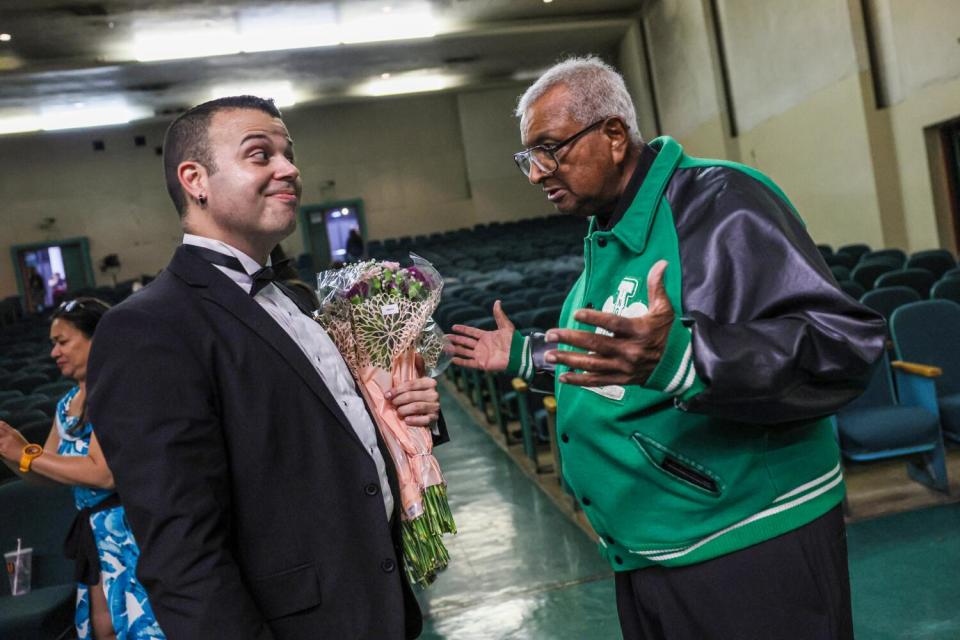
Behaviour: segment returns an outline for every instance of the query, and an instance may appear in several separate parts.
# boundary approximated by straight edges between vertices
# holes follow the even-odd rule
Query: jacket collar
[[[209,263],[187,251],[181,246],[176,251],[167,269],[192,287],[196,288],[201,298],[215,304],[244,324],[268,346],[278,352],[284,360],[332,413],[358,446],[363,447],[353,428],[317,372],[299,347],[266,311],[238,285]]]
[[[658,152],[635,196],[621,219],[612,229],[612,233],[634,253],[642,253],[646,245],[656,209],[671,178],[683,155],[682,146],[667,135],[654,139],[647,144]],[[597,228],[597,222],[593,218],[590,228],[591,233]]]
[[[624,217],[656,159],[657,151],[650,144],[642,144],[640,153],[634,170],[623,193],[619,196],[612,214],[606,219],[596,216],[598,231],[610,231]]]

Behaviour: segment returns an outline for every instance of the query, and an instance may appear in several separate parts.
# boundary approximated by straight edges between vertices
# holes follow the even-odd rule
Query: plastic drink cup
[[[14,596],[24,595],[29,593],[31,589],[32,557],[32,548],[22,548],[18,550],[7,552],[4,555],[6,569],[11,587],[11,594]]]

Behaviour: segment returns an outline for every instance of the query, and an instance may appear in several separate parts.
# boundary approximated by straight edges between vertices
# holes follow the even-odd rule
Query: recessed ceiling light
[[[383,96],[444,90],[456,85],[459,81],[459,77],[424,70],[395,75],[388,78],[379,78],[358,86],[354,88],[353,93],[358,95],[375,96]]]
[[[8,42],[12,40],[12,35],[8,33],[0,33],[0,41],[4,42]]]
[[[151,110],[141,107],[128,104],[121,99],[114,99],[87,105],[83,107],[72,107],[59,106],[41,107],[39,124],[43,130],[60,130],[64,129],[97,127],[125,123],[153,115]]]
[[[382,79],[387,79],[391,77],[391,75],[389,72],[385,72],[380,75],[381,80]]]
[[[553,2],[553,0],[543,0],[544,3],[548,4]]]

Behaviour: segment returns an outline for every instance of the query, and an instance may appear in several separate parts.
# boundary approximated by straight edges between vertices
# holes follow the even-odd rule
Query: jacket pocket
[[[319,579],[315,565],[310,563],[285,570],[278,573],[251,580],[250,589],[256,602],[265,618],[271,620],[321,605],[321,595]]]
[[[641,433],[635,432],[632,436],[632,440],[651,464],[655,468],[671,479],[708,496],[718,497],[723,493],[724,484],[718,475],[695,461],[671,449]]]

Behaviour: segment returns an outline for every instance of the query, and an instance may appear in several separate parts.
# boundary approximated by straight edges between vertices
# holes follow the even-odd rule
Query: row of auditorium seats
[[[888,350],[875,368],[865,393],[833,417],[834,423],[845,464],[857,464],[894,457],[907,457],[909,477],[930,487],[947,492],[945,442],[960,442],[960,313],[960,270],[950,252],[938,250],[921,252],[908,256],[900,250],[871,251],[866,245],[842,247],[835,253],[824,244],[819,248],[845,290],[886,317],[891,332]],[[553,396],[535,392],[521,380],[451,366],[447,376],[500,433],[507,444],[520,444],[534,470],[543,473],[559,468],[558,448],[552,435],[556,405]],[[518,287],[491,284],[475,289],[467,287],[454,289],[438,311],[438,321],[445,329],[457,322],[487,329],[494,327],[488,307],[499,296],[510,314],[509,302],[513,302],[518,327],[523,333],[555,326],[543,316],[527,315],[520,306],[550,302],[557,313],[565,292],[583,265],[578,251],[573,251],[563,262],[572,266],[567,286],[553,289],[554,298],[536,287],[534,280],[524,279]],[[854,271],[868,287],[849,280]],[[875,268],[877,275],[868,281],[863,277]],[[921,279],[912,279],[914,272],[922,272]],[[828,257],[850,255],[833,261]]]
[[[949,490],[945,457],[945,439],[960,443],[960,304],[947,300],[908,301],[893,307],[876,305],[866,298],[865,303],[889,317],[890,348],[883,356],[863,394],[840,411],[834,418],[842,453],[849,461],[862,462],[892,457],[911,456],[908,466],[910,477],[932,488],[945,492]]]
[[[138,278],[122,281],[113,286],[92,287],[72,290],[68,293],[70,298],[85,296],[95,297],[103,300],[111,304],[116,304],[131,294],[138,283],[145,284],[152,280],[154,276],[144,275]],[[0,328],[8,328],[29,319],[30,315],[25,313],[21,297],[14,295],[0,300]],[[4,344],[2,335],[0,335],[0,348]]]
[[[438,324],[447,332],[455,324],[465,324],[484,329],[495,328],[492,312],[493,303],[499,299],[506,314],[522,333],[541,331],[557,326],[561,309],[567,293],[583,269],[583,239],[587,228],[584,220],[562,215],[510,223],[494,224],[458,234],[454,253],[447,248],[454,234],[418,242],[416,238],[394,244],[394,251],[411,250],[431,260],[444,276],[446,282],[443,299],[435,315]],[[552,396],[531,389],[527,384],[503,374],[482,373],[451,366],[447,373],[454,383],[499,431],[507,444],[520,444],[534,470],[540,474],[559,468],[559,453],[551,436],[555,407]],[[371,253],[380,248],[371,245]]]
[[[871,251],[866,244],[841,246],[835,253],[829,245],[817,245],[836,279],[843,289],[856,299],[876,288],[894,286],[907,286],[917,291],[922,298],[942,298],[960,301],[960,286],[956,283],[960,278],[960,270],[954,257],[949,251],[940,249],[920,251],[909,255],[899,249],[886,249]]]
[[[34,316],[0,329],[0,419],[20,430],[30,442],[43,444],[49,432],[58,400],[75,385],[71,380],[62,378],[59,369],[50,357],[50,346],[48,336],[48,321],[44,318]],[[0,480],[12,477],[12,473],[5,467],[0,467]]]

